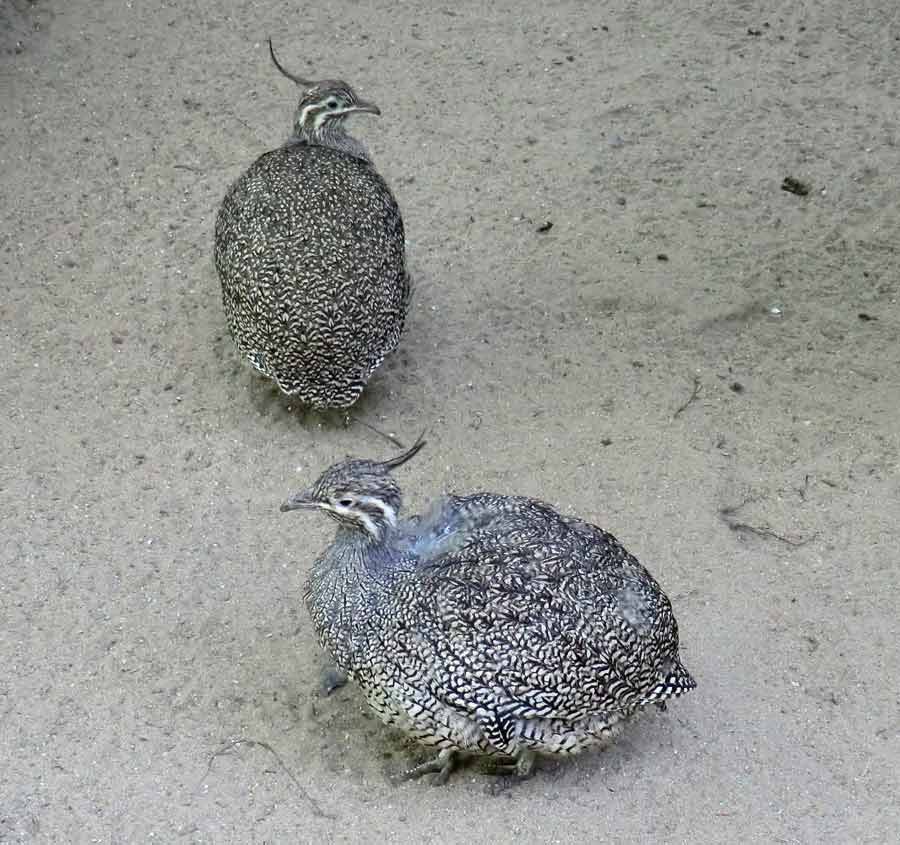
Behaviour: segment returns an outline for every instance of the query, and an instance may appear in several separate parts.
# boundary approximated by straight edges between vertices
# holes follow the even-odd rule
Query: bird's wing
[[[587,523],[564,519],[547,506],[531,499],[487,496],[453,500],[446,510],[454,519],[432,519],[431,534],[424,534],[417,574],[428,586],[416,591],[416,615],[442,670],[441,684],[466,683],[470,688],[460,691],[460,702],[503,700],[516,716],[571,719],[603,711],[623,711],[639,705],[677,658],[677,627],[667,598],[646,570],[610,535]]]

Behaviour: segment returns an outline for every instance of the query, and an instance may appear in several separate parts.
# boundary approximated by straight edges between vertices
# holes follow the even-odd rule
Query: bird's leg
[[[500,764],[496,764],[491,771],[491,774],[500,775],[511,775],[523,780],[528,778],[533,774],[534,766],[536,759],[536,753],[529,748],[522,748],[513,755],[513,762]]]
[[[345,685],[348,681],[349,677],[347,673],[336,667],[327,667],[322,670],[320,678],[320,688],[321,692],[324,696],[328,696],[337,689]]]
[[[456,751],[452,749],[442,749],[436,758],[416,766],[408,770],[401,775],[402,780],[411,780],[430,773],[437,773],[432,781],[433,785],[438,786],[446,783],[454,767],[457,755]]]

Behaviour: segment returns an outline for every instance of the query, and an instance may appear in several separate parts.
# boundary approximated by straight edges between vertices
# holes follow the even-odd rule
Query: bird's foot
[[[406,771],[400,776],[401,780],[412,780],[427,774],[436,773],[431,785],[439,786],[446,783],[455,766],[457,752],[452,749],[443,749],[436,758],[425,762]]]
[[[502,776],[512,776],[519,780],[525,780],[533,774],[536,757],[536,753],[529,749],[522,749],[512,756],[512,762],[508,763],[497,763],[490,769],[490,774]]]

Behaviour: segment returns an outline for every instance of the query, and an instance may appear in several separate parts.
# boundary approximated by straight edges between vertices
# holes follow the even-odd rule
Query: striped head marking
[[[333,465],[322,474],[312,486],[288,499],[281,507],[282,511],[318,508],[346,527],[363,532],[375,541],[381,541],[396,525],[401,503],[401,491],[390,471],[413,457],[424,445],[424,440],[420,437],[415,445],[399,456],[384,462],[351,459]]]
[[[337,80],[324,80],[312,84],[303,94],[298,105],[294,128],[296,135],[316,138],[328,128],[340,125],[351,113],[363,113],[380,114],[378,107],[371,103],[361,100],[347,83]]]
[[[303,92],[298,105],[294,125],[294,135],[313,143],[320,142],[323,137],[338,130],[348,116],[355,113],[366,113],[380,115],[380,111],[376,104],[360,99],[348,84],[340,80],[329,80],[313,81],[302,78],[286,70],[276,57],[271,40],[268,41],[271,59],[280,73],[297,84]]]

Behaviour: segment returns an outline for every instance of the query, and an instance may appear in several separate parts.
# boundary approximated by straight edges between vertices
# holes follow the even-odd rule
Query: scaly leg
[[[533,774],[534,766],[536,759],[536,753],[530,749],[524,748],[518,751],[513,757],[513,762],[506,764],[498,764],[492,769],[491,774],[502,775],[511,775],[523,780],[528,778]]]
[[[437,757],[432,760],[427,761],[408,770],[401,775],[402,780],[411,780],[430,773],[437,773],[432,781],[433,785],[438,786],[446,783],[454,767],[457,753],[454,749],[442,749]]]

